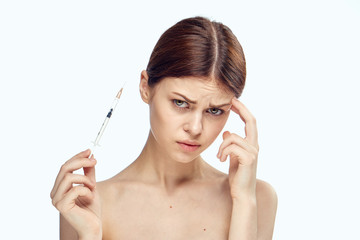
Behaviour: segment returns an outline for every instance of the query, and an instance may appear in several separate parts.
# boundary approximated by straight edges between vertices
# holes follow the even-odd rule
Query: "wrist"
[[[89,236],[89,235],[87,236],[79,237],[79,240],[102,240],[102,236],[100,235],[93,235]]]
[[[102,233],[101,229],[97,231],[92,231],[94,232],[90,233],[89,232],[85,234],[79,235],[79,240],[102,240]]]
[[[243,195],[232,196],[233,205],[234,204],[241,204],[252,205],[256,205],[256,194],[241,194]]]
[[[231,191],[230,191],[232,199],[247,199],[256,198],[256,185],[254,184],[248,184],[244,185],[236,186],[231,186]]]

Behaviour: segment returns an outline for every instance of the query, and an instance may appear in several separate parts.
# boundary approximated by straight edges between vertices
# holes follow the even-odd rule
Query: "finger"
[[[224,132],[222,138],[223,136],[223,140],[230,136],[232,134],[228,131],[226,131]]]
[[[232,134],[228,131],[225,131],[222,136],[223,140],[222,144],[220,145],[219,150],[217,154],[217,157],[220,158],[220,153],[221,155],[222,150],[225,146],[224,141]]]
[[[96,182],[95,167],[94,167],[95,165],[91,167],[84,167],[84,173],[91,181],[95,183]],[[96,161],[93,155],[92,155],[90,159],[91,161],[95,161],[96,163]]]
[[[89,156],[91,152],[91,150],[89,149],[87,149],[75,155],[68,160],[68,161],[72,161],[74,159],[81,158],[85,158],[89,157]]]
[[[81,157],[83,158],[73,158],[69,160],[63,164],[55,181],[54,186],[51,192],[50,196],[52,197],[53,195],[56,191],[60,183],[63,179],[66,173],[71,173],[74,171],[84,167],[91,167],[95,165],[96,163],[96,161],[94,161],[85,157]]]
[[[235,160],[237,160],[238,163],[242,165],[248,165],[252,163],[253,159],[251,154],[238,146],[234,144],[231,144],[231,145],[225,148],[222,153],[220,157],[220,161],[222,162],[226,161],[228,155],[229,157]]]
[[[57,186],[57,181],[62,179],[63,175],[64,175],[62,171],[66,171],[64,172],[70,171],[74,171],[78,169],[76,169],[71,170],[71,165],[70,165],[75,159],[82,158],[87,158],[91,152],[90,149],[87,149],[75,155],[67,161],[62,165],[59,173],[57,177],[55,182],[54,187]],[[75,165],[73,168],[76,167]],[[77,168],[79,169],[80,168],[82,167]],[[54,191],[54,188],[53,189]]]
[[[73,188],[68,192],[68,193],[64,195],[64,197],[60,200],[56,202],[53,202],[54,206],[61,212],[64,212],[72,208],[75,204],[76,199],[79,197],[84,197],[90,200],[94,198],[94,195],[92,191],[88,188],[84,186],[77,186]]]
[[[257,146],[258,146],[258,134],[256,120],[254,116],[251,113],[246,107],[245,105],[235,98],[233,98],[232,101],[232,105],[231,109],[240,116],[240,118],[244,121],[245,125],[245,132],[246,138],[252,145]]]
[[[95,183],[93,182],[87,177],[83,175],[73,174],[69,173],[67,174],[66,174],[63,180],[59,185],[58,189],[57,190],[54,194],[53,197],[53,201],[55,201],[55,202],[62,198],[73,186],[73,184],[82,184],[87,187],[91,189],[91,190],[94,189],[95,185]]]
[[[228,132],[224,132],[223,137],[224,139],[222,143],[219,148],[219,150],[217,155],[218,159],[222,153],[223,149],[232,144],[238,145],[240,147],[248,151],[253,152],[251,151],[256,151],[253,146],[249,145],[250,144],[243,139],[245,138],[243,138],[238,135],[233,133],[231,134],[227,131]]]

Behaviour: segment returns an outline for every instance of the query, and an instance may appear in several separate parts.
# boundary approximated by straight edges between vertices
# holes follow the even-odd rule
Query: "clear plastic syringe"
[[[98,145],[99,147],[99,142],[102,136],[109,121],[117,105],[123,90],[123,86],[117,94],[111,106],[110,110],[107,115],[103,123],[99,132],[98,133],[96,138],[94,142],[93,143],[92,141],[93,145],[91,148],[91,152],[89,158],[91,158],[94,154],[95,149]]]

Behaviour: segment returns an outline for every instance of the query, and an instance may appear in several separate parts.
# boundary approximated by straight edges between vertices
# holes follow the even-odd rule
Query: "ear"
[[[146,70],[144,70],[141,72],[141,76],[139,88],[141,97],[144,102],[148,104],[150,99],[150,88],[148,84],[148,80],[149,78],[147,73]]]

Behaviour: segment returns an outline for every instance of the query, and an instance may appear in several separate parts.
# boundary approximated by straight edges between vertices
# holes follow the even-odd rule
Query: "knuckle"
[[[60,205],[59,201],[55,201],[54,198],[52,202],[53,205],[56,209],[60,210]]]
[[[60,171],[67,171],[67,169],[68,163],[66,162],[61,166]]]
[[[67,181],[71,181],[72,179],[73,174],[71,173],[66,173],[64,177],[64,180]]]
[[[61,201],[59,201],[55,203],[55,208],[59,211],[61,212],[62,211],[63,203],[62,205]]]
[[[256,125],[257,121],[255,117],[251,115],[250,118],[250,120],[249,121],[254,124]]]
[[[255,162],[257,159],[257,154],[254,153],[250,155],[251,162]]]

